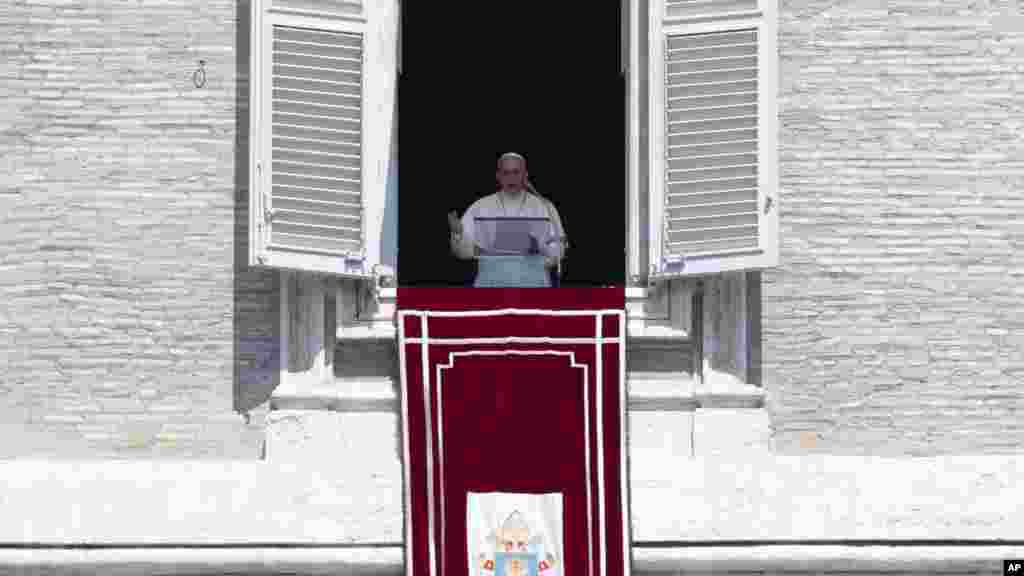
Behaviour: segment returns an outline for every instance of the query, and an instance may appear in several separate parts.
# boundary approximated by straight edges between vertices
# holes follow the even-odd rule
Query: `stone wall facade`
[[[278,273],[247,268],[247,141],[248,3],[215,0],[207,2],[5,2],[0,9],[0,52],[3,56],[0,110],[0,301],[0,408],[4,413],[0,457],[153,458],[259,458],[262,428],[239,415],[267,399],[277,373]],[[197,88],[194,75],[204,59],[205,84]]]
[[[1019,415],[1024,406],[1024,212],[1024,141],[1020,137],[1024,112],[1018,104],[1024,69],[1024,38],[994,28],[1005,6],[999,3],[852,0],[841,2],[782,0],[779,7],[780,266],[763,274],[763,374],[770,400],[776,445],[779,452],[917,456],[957,453],[1003,453],[1019,451],[1024,441]]]

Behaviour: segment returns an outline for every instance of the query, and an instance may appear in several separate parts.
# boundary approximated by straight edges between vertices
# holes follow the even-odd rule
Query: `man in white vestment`
[[[451,249],[456,256],[463,259],[482,258],[474,286],[508,287],[551,287],[548,268],[558,268],[564,253],[566,240],[560,217],[553,204],[535,192],[528,181],[525,158],[518,154],[509,152],[500,157],[496,174],[500,187],[498,191],[474,202],[459,220],[455,212],[449,213],[448,218],[451,231]],[[494,226],[481,225],[481,219],[516,219],[521,218],[539,219],[540,225],[531,227],[528,256],[512,258],[493,257],[497,244],[497,232]]]

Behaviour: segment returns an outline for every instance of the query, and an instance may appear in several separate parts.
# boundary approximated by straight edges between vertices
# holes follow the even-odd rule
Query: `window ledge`
[[[399,404],[396,385],[390,377],[384,376],[341,378],[312,387],[293,387],[279,386],[272,395],[271,408],[277,410],[315,410],[349,412],[393,412],[398,410]]]
[[[718,573],[741,574],[785,573],[789,574],[868,573],[905,573],[922,574],[987,573],[1001,568],[998,559],[1019,557],[1022,550],[1020,546],[959,546],[886,544],[882,539],[874,546],[789,544],[777,545],[716,546],[712,545],[694,546],[691,542],[659,543],[657,548],[646,548],[642,542],[635,543],[632,551],[634,572],[645,573],[673,574],[694,572],[704,574]]]
[[[695,385],[692,375],[688,373],[641,373],[627,373],[628,407],[629,411],[694,411],[698,406],[698,400],[694,393]]]
[[[713,386],[696,382],[690,373],[674,373],[631,373],[627,375],[628,411],[643,411],[685,412],[699,409],[756,409],[764,407],[764,389],[740,383],[730,390],[720,384]],[[311,386],[293,385],[280,385],[271,396],[271,408],[277,410],[315,410],[349,412],[391,412],[399,409],[399,384],[386,375],[365,377],[337,378],[332,381]]]
[[[629,410],[646,411],[691,411],[697,409],[759,409],[765,407],[765,390],[742,382],[730,375],[714,372],[702,382],[694,378],[691,374],[682,372],[656,373],[627,373],[628,402]]]
[[[695,388],[695,393],[699,406],[706,409],[713,408],[747,408],[753,409],[765,407],[766,389],[745,383],[733,375],[705,367],[703,380]]]
[[[628,328],[627,330],[629,343],[634,343],[647,347],[663,345],[669,347],[687,343],[692,341],[687,331],[664,325],[650,324],[646,324],[632,325],[627,322]]]
[[[931,574],[998,573],[1002,568],[1000,559],[1022,557],[1024,547],[1009,545],[980,545],[959,546],[887,544],[880,540],[878,545],[868,546],[807,544],[724,546],[705,545],[695,546],[691,542],[650,544],[636,541],[631,548],[633,574],[719,573],[752,574],[784,572],[788,574],[908,573]],[[18,566],[31,572],[44,566],[59,573],[96,574],[150,573],[170,570],[188,573],[224,571],[264,575],[287,573],[321,574],[354,573],[403,575],[404,547],[398,542],[361,545],[276,547],[271,545],[262,548],[225,546],[188,548],[151,547],[80,549],[38,546],[0,550],[0,564]]]

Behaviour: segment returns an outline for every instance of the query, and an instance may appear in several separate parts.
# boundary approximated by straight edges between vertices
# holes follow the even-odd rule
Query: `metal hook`
[[[205,69],[204,68],[205,64],[205,60],[200,59],[199,62],[199,68],[194,72],[193,77],[193,82],[197,88],[201,88],[205,85],[206,79]]]

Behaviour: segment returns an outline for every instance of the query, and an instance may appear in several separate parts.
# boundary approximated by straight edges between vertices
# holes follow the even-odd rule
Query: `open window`
[[[398,1],[348,0],[252,0],[250,83],[250,265],[317,272],[357,278],[372,276],[382,259],[381,238],[396,113],[395,98],[397,59]]]
[[[634,51],[646,46],[648,66],[646,76],[630,75],[634,82],[645,83],[649,123],[647,133],[648,161],[636,169],[647,170],[649,186],[647,219],[649,270],[651,279],[777,266],[778,256],[777,129],[777,95],[776,0],[650,0],[645,41],[633,43]],[[631,114],[631,123],[641,121],[638,114]],[[644,225],[634,218],[634,225]]]

